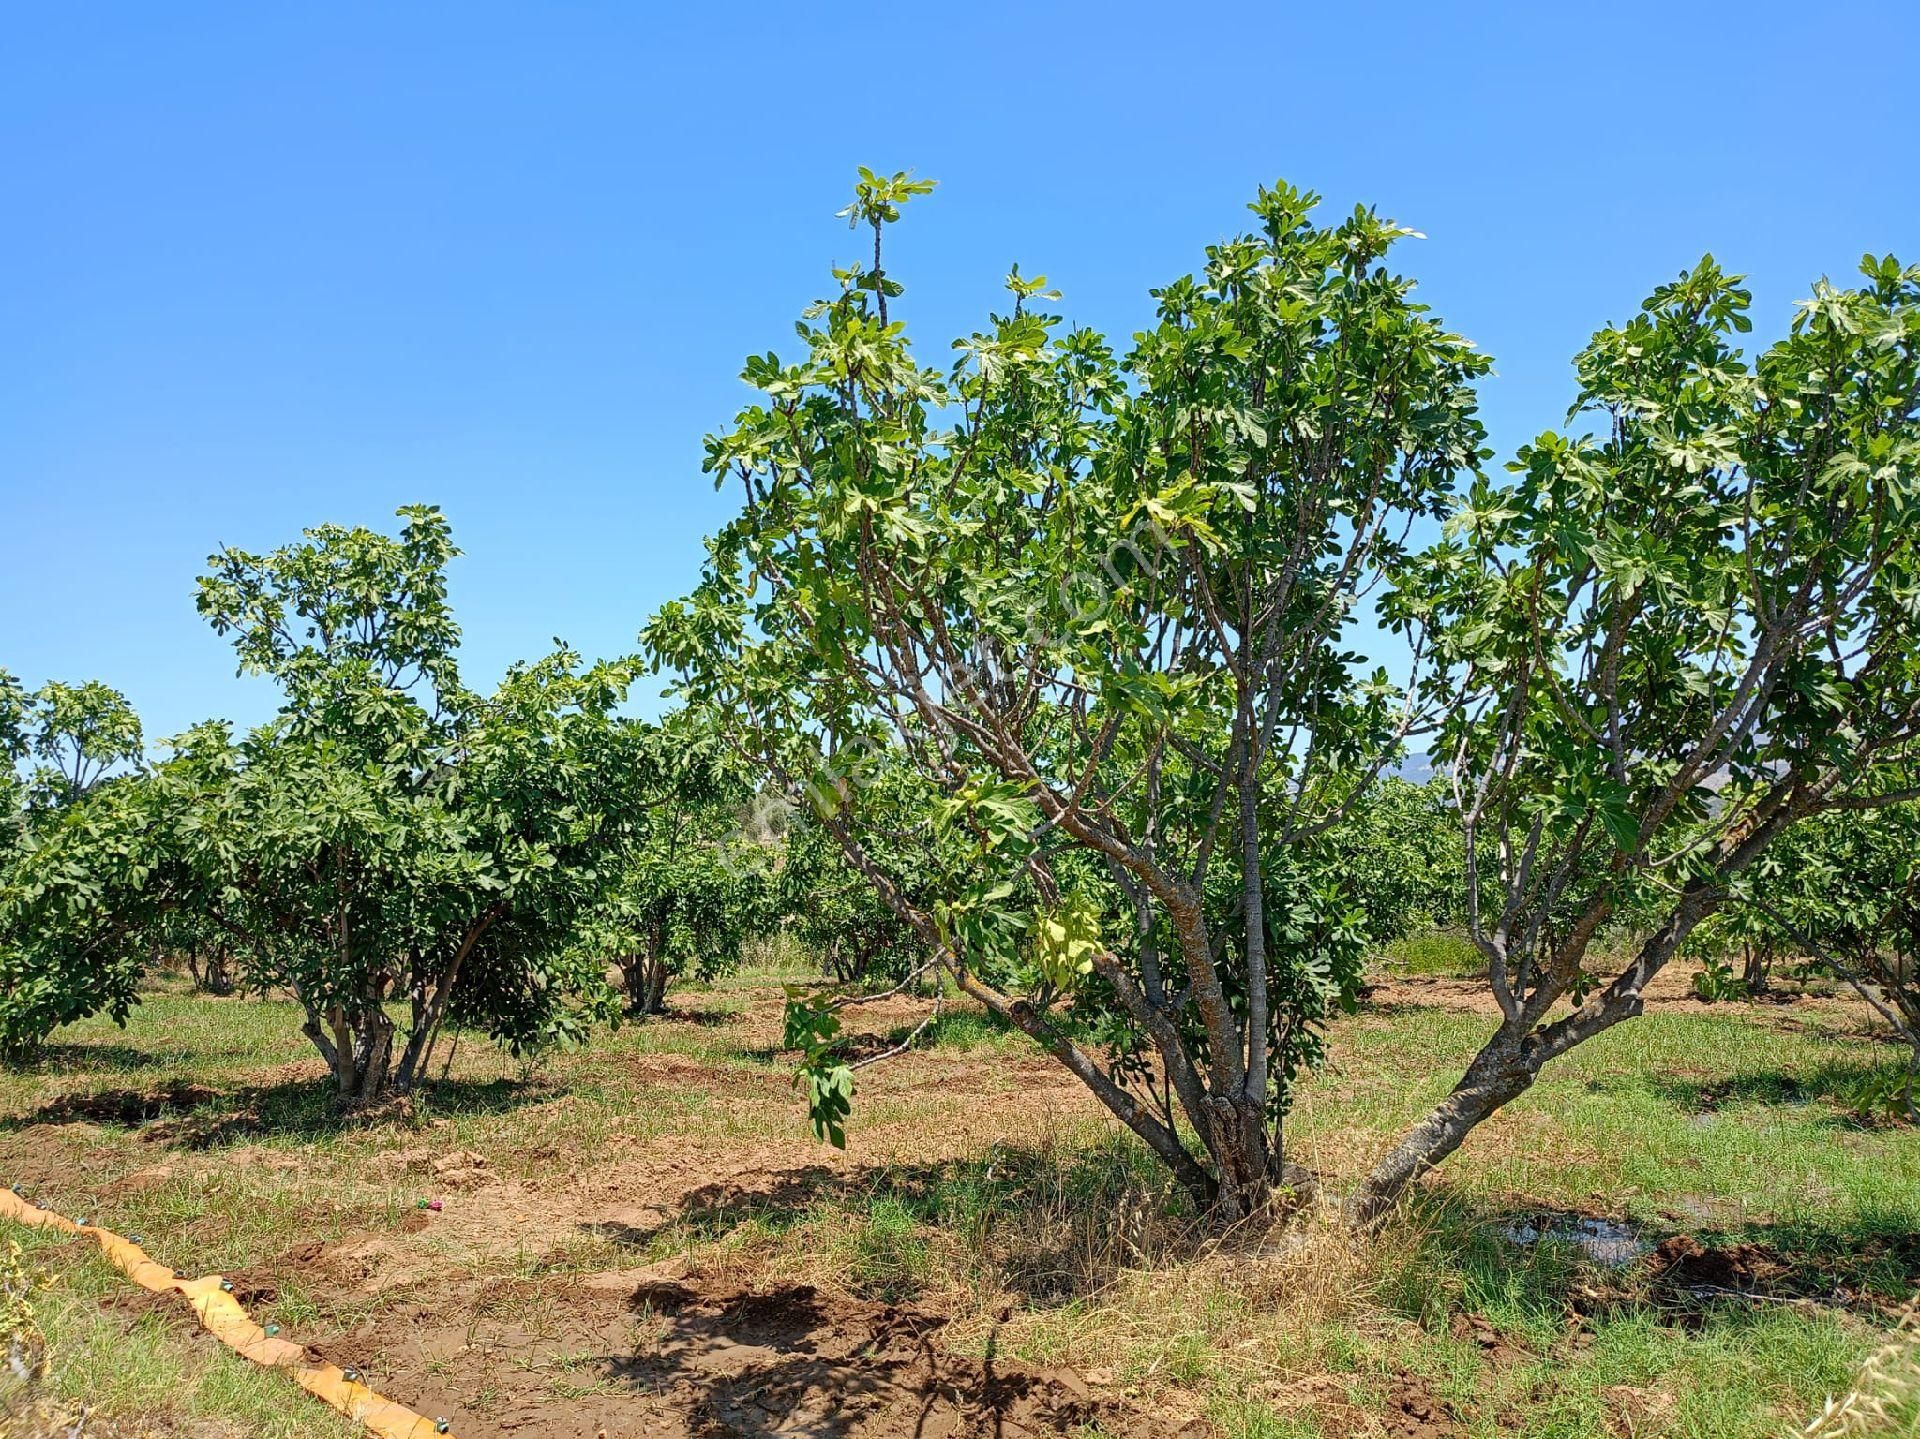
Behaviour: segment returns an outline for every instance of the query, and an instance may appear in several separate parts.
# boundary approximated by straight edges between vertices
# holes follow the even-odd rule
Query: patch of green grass
[[[1486,974],[1486,959],[1466,936],[1442,931],[1426,931],[1403,936],[1384,947],[1379,957],[1392,973],[1408,976],[1472,977]]]
[[[287,1375],[256,1366],[196,1333],[197,1323],[184,1302],[139,1292],[89,1241],[6,1223],[0,1227],[21,1243],[27,1267],[44,1281],[34,1298],[35,1317],[49,1344],[52,1389],[71,1402],[88,1404],[104,1420],[137,1420],[148,1426],[174,1425],[190,1433],[207,1424],[272,1439],[348,1439],[362,1430],[302,1393]]]
[[[911,1211],[897,1198],[887,1196],[877,1199],[867,1211],[862,1222],[851,1229],[841,1247],[841,1262],[849,1290],[861,1296],[886,1301],[898,1301],[917,1297],[931,1267],[930,1247]]]
[[[1632,1297],[1643,1271],[1597,1269],[1566,1244],[1513,1245],[1469,1213],[1430,1214],[1434,1226],[1398,1268],[1384,1275],[1380,1297],[1416,1322],[1444,1349],[1449,1316],[1475,1315],[1531,1360],[1510,1368],[1478,1369],[1470,1346],[1455,1344],[1467,1382],[1442,1386],[1456,1401],[1499,1415],[1499,1425],[1480,1425],[1474,1434],[1521,1433],[1597,1439],[1620,1432],[1621,1409],[1642,1401],[1660,1411],[1657,1433],[1715,1435],[1775,1434],[1781,1414],[1809,1410],[1843,1383],[1871,1337],[1871,1328],[1858,1319],[1833,1311],[1713,1301],[1680,1314],[1657,1305],[1650,1294]],[[1598,1283],[1621,1291],[1623,1297],[1581,1320],[1568,1308],[1567,1297],[1576,1287]],[[1403,1337],[1401,1366],[1417,1368],[1418,1341]]]
[[[1210,1407],[1208,1416],[1223,1439],[1323,1439],[1327,1432],[1312,1412],[1307,1410],[1291,1410],[1283,1413],[1257,1400],[1234,1397],[1224,1399]]]
[[[276,1322],[284,1329],[292,1331],[318,1324],[325,1311],[306,1288],[296,1281],[279,1284],[274,1301],[254,1317],[262,1322]]]
[[[1657,1010],[1581,1046],[1546,1070],[1537,1085],[1473,1134],[1437,1178],[1449,1193],[1491,1208],[1533,1205],[1615,1213],[1642,1223],[1740,1232],[1773,1226],[1837,1252],[1920,1233],[1920,1135],[1910,1129],[1862,1130],[1845,1113],[1848,1079],[1883,1063],[1877,1045],[1813,1024],[1789,1030],[1738,1014],[1663,1013]],[[1335,1028],[1335,1063],[1301,1086],[1291,1121],[1296,1150],[1336,1172],[1354,1151],[1388,1139],[1442,1097],[1494,1024],[1489,1017],[1434,1007],[1405,1005],[1391,1014],[1366,1013]]]
[[[1579,1349],[1560,1348],[1498,1376],[1486,1395],[1487,1415],[1472,1428],[1475,1435],[1522,1433],[1554,1439],[1606,1439],[1622,1431],[1625,1418],[1637,1421],[1635,1431],[1714,1439],[1771,1439],[1782,1431],[1782,1417],[1812,1412],[1824,1394],[1844,1389],[1860,1350],[1859,1333],[1835,1317],[1777,1310],[1718,1312],[1695,1333],[1672,1327],[1648,1311],[1631,1312],[1599,1321]]]
[[[783,1056],[766,1050],[766,991],[797,969],[734,975],[677,993],[678,1017],[628,1025],[528,1071],[489,1045],[463,1037],[450,1084],[423,1095],[417,1123],[352,1124],[336,1112],[288,1003],[210,1000],[161,985],[121,1032],[102,1019],[70,1027],[42,1062],[0,1075],[0,1185],[14,1159],[32,1163],[46,1203],[144,1236],[150,1253],[191,1273],[264,1267],[281,1274],[278,1299],[260,1310],[293,1332],[341,1327],[359,1301],[306,1288],[275,1261],[297,1242],[400,1232],[432,1176],[382,1161],[391,1151],[476,1149],[514,1178],[566,1174],[587,1154],[683,1133],[715,1146],[791,1141],[800,1179],[689,1208],[656,1230],[597,1229],[513,1258],[461,1259],[531,1282],[686,1253],[838,1285],[876,1300],[918,1299],[955,1308],[949,1343],[1036,1362],[1108,1367],[1146,1392],[1175,1388],[1226,1437],[1293,1439],[1365,1429],[1341,1404],[1384,1414],[1409,1383],[1451,1408],[1474,1436],[1770,1436],[1811,1410],[1878,1339],[1872,1325],[1845,1314],[1711,1304],[1679,1315],[1560,1244],[1512,1245],[1504,1225],[1543,1210],[1611,1213],[1652,1238],[1685,1230],[1714,1243],[1754,1240],[1779,1253],[1808,1293],[1839,1285],[1896,1298],[1920,1275],[1920,1134],[1858,1124],[1849,1099],[1889,1052],[1822,1011],[1653,1012],[1573,1051],[1446,1163],[1399,1236],[1258,1285],[1191,1244],[1188,1204],[1132,1136],[1099,1119],[1069,1119],[1032,1143],[890,1155],[860,1170],[815,1168]],[[1288,1128],[1294,1155],[1348,1186],[1381,1143],[1439,1099],[1492,1027],[1491,1017],[1428,1004],[1411,987],[1332,1026],[1330,1065],[1300,1084]],[[95,1298],[131,1288],[59,1252],[58,1321],[73,1383],[106,1411],[130,1413],[164,1389],[179,1419],[216,1415],[264,1434],[337,1433],[284,1426],[305,1401],[265,1406],[285,1389],[278,1376],[213,1370],[190,1339],[134,1309],[100,1312]],[[922,1037],[918,1066],[948,1065],[1001,1104],[992,1054],[1029,1042],[968,1003],[954,1003]],[[856,1103],[855,1126],[947,1133],[962,1098],[932,1086],[875,1084]],[[1427,935],[1389,958],[1406,973],[1462,973],[1478,963],[1461,941]],[[1450,1329],[1458,1314],[1476,1316],[1518,1354],[1495,1362]],[[1572,1296],[1597,1282],[1622,1292],[1575,1324]],[[553,1391],[591,1399],[600,1379],[559,1367]],[[113,1345],[124,1328],[138,1351],[123,1365]]]
[[[945,1008],[923,1033],[920,1042],[926,1046],[971,1051],[1030,1045],[1031,1041],[1005,1021],[984,1008]]]

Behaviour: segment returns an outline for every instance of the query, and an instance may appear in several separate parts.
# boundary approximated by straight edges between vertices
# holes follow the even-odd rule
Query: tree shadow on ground
[[[62,1095],[23,1114],[0,1116],[0,1132],[21,1132],[37,1126],[84,1122],[138,1129],[143,1140],[181,1149],[204,1150],[262,1138],[281,1137],[316,1139],[381,1125],[406,1123],[407,1112],[397,1106],[365,1111],[346,1110],[324,1080],[293,1080],[271,1085],[243,1085],[224,1089],[179,1080],[149,1089],[120,1088]],[[553,1097],[556,1088],[548,1081],[499,1078],[484,1081],[456,1079],[430,1085],[419,1097],[436,1117],[469,1117],[501,1114]]]
[[[1467,1312],[1493,1312],[1550,1329],[1572,1311],[1584,1313],[1645,1308],[1688,1327],[1785,1303],[1877,1311],[1912,1294],[1920,1282],[1920,1237],[1910,1212],[1875,1209],[1746,1223],[1664,1211],[1657,1222],[1633,1223],[1621,1215],[1520,1203],[1498,1204],[1433,1190],[1414,1201],[1409,1217],[1421,1239],[1387,1289],[1391,1304],[1412,1317],[1430,1321],[1436,1296],[1456,1294]]]
[[[696,1394],[686,1417],[689,1432],[812,1439],[888,1433],[918,1436],[958,1433],[1136,1435],[1144,1431],[1118,1402],[1093,1399],[1083,1384],[1063,1385],[1056,1373],[1007,1362],[998,1357],[998,1324],[992,1327],[982,1357],[948,1353],[937,1341],[945,1320],[925,1310],[831,1299],[805,1284],[758,1292],[717,1295],[644,1291],[629,1302],[652,1315],[661,1335],[651,1350],[607,1356],[606,1377],[649,1395],[679,1386]]]
[[[685,1194],[680,1205],[655,1224],[641,1225],[611,1221],[585,1221],[576,1226],[581,1234],[625,1249],[644,1252],[666,1239],[695,1243],[714,1242],[751,1223],[769,1234],[784,1234],[824,1206],[844,1201],[859,1190],[859,1177],[821,1165],[808,1165],[766,1174],[762,1183],[746,1186],[712,1184]]]
[[[1163,1439],[1170,1429],[1124,1397],[1095,1393],[1071,1371],[1038,1368],[1001,1356],[998,1322],[988,1330],[983,1353],[951,1351],[941,1340],[946,1317],[924,1308],[828,1293],[809,1284],[774,1282],[743,1287],[712,1277],[676,1282],[636,1273],[630,1283],[575,1289],[564,1303],[540,1303],[544,1291],[519,1280],[494,1288],[478,1312],[417,1313],[401,1307],[374,1313],[348,1337],[319,1349],[326,1359],[377,1368],[389,1392],[427,1413],[444,1413],[459,1431],[603,1432],[842,1439],[969,1434],[1070,1436],[1097,1433],[1117,1439]]]
[[[1799,1121],[1835,1128],[1858,1128],[1860,1123],[1851,1112],[1854,1094],[1862,1080],[1873,1074],[1876,1066],[1868,1059],[1833,1059],[1806,1066],[1752,1068],[1729,1074],[1706,1076],[1669,1073],[1635,1073],[1591,1081],[1588,1088],[1605,1093],[1633,1090],[1652,1095],[1683,1113],[1695,1116],[1709,1115],[1726,1108],[1748,1106],[1810,1111],[1796,1116]]]
[[[847,1248],[856,1277],[853,1292],[891,1299],[913,1299],[930,1278],[929,1251],[937,1235],[963,1235],[970,1261],[990,1266],[995,1281],[1036,1305],[1058,1305],[1098,1290],[1150,1250],[1169,1258],[1189,1250],[1204,1236],[1183,1195],[1145,1157],[1121,1141],[1081,1150],[1001,1145],[982,1157],[842,1170],[815,1164],[769,1173],[746,1185],[714,1184],[693,1190],[655,1224],[582,1223],[580,1233],[635,1251],[718,1242],[749,1225],[772,1238],[814,1222]]]
[[[1486,1013],[1463,1006],[1419,1000],[1396,998],[1362,997],[1354,1017],[1362,1019],[1397,1019],[1444,1016],[1449,1020],[1483,1018],[1491,1024],[1498,1019],[1498,1013]]]
[[[130,1073],[160,1069],[177,1069],[202,1057],[188,1049],[145,1049],[116,1042],[50,1042],[44,1044],[29,1057],[9,1062],[9,1073],[64,1078],[91,1071]]]
[[[657,1014],[629,1016],[629,1022],[641,1024],[655,1023],[692,1025],[703,1028],[721,1028],[740,1023],[744,1018],[743,1010],[720,1007],[681,1007],[675,1006]]]

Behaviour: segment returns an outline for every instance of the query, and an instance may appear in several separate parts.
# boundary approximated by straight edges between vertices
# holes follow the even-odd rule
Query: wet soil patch
[[[1649,1252],[1650,1246],[1624,1221],[1606,1216],[1564,1211],[1547,1211],[1518,1218],[1503,1227],[1500,1234],[1508,1242],[1521,1247],[1543,1242],[1568,1244],[1575,1248],[1589,1261],[1604,1268],[1621,1268],[1638,1260]]]
[[[1670,1290],[1775,1294],[1793,1287],[1795,1268],[1786,1258],[1767,1245],[1745,1242],[1718,1245],[1705,1243],[1691,1235],[1679,1234],[1662,1241],[1648,1258],[1648,1267],[1657,1285]]]

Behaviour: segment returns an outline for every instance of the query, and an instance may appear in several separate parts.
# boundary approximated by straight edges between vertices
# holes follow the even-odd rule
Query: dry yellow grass
[[[1830,1397],[1821,1411],[1800,1432],[1804,1439],[1857,1439],[1857,1435],[1888,1439],[1898,1435],[1920,1434],[1920,1309],[1909,1303],[1892,1338],[1864,1361],[1849,1391],[1844,1396]]]

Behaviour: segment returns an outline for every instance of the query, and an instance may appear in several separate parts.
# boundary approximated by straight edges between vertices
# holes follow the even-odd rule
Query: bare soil
[[[1814,994],[1781,985],[1745,1000],[1710,1002],[1696,998],[1692,988],[1696,967],[1676,961],[1661,971],[1646,988],[1647,1006],[1668,1014],[1726,1015],[1737,1012],[1752,1020],[1786,1030],[1800,1028],[1803,1020],[1818,1017],[1867,1023],[1870,1017],[1865,1006],[1849,993]],[[1396,976],[1386,973],[1369,984],[1366,1000],[1373,1007],[1428,1006],[1500,1018],[1499,1006],[1485,978],[1436,975]]]
[[[861,1075],[863,1118],[854,1153],[767,1131],[765,1116],[795,1108],[786,1074],[660,1052],[587,1056],[576,1077],[603,1075],[646,1096],[698,1090],[708,1103],[697,1118],[644,1138],[616,1133],[584,1154],[569,1146],[565,1086],[526,1108],[525,1138],[494,1154],[457,1144],[450,1120],[407,1131],[363,1161],[369,1179],[441,1204],[327,1241],[309,1238],[231,1278],[249,1307],[267,1306],[293,1285],[329,1318],[304,1334],[320,1357],[364,1371],[387,1395],[429,1416],[445,1416],[461,1439],[782,1436],[798,1439],[934,1439],[1099,1434],[1115,1439],[1212,1433],[1203,1420],[1158,1408],[1153,1394],[1117,1389],[1109,1372],[1037,1367],[997,1356],[994,1332],[949,1343],[949,1316],[935,1303],[891,1304],[831,1293],[746,1266],[694,1268],[685,1259],[583,1275],[566,1268],[568,1246],[610,1245],[643,1264],[662,1237],[706,1218],[717,1231],[748,1212],[794,1211],[908,1165],[926,1168],[1103,1114],[1088,1092],[1048,1057],[1016,1049],[1003,1053],[913,1052]],[[9,1136],[9,1177],[71,1193],[132,1195],[220,1171],[299,1168],[323,1162],[284,1147],[201,1140],[179,1114],[220,1095],[199,1085],[174,1084],[59,1097],[28,1116]],[[1385,1415],[1367,1416],[1332,1391],[1290,1386],[1331,1431],[1432,1439],[1465,1434],[1463,1419],[1410,1374],[1390,1380]],[[1771,1254],[1713,1251],[1684,1238],[1664,1245],[1648,1262],[1672,1283],[1761,1289],[1779,1280]],[[1498,1013],[1483,981],[1427,977],[1382,980],[1369,1002]],[[744,1053],[777,1045],[780,1006],[773,992],[732,1014],[685,1007],[657,1023],[725,1027]],[[1483,1322],[1457,1319],[1495,1368],[1528,1360]],[[860,1018],[874,1040],[924,1012],[903,999]],[[1701,1008],[1679,973],[1663,975],[1652,1000],[1662,1009]],[[318,1064],[304,1060],[274,1072],[278,1082],[319,1081]],[[944,1099],[939,1126],[914,1116],[914,1096]],[[136,1125],[134,1143],[103,1144],[102,1125]],[[884,1118],[874,1100],[896,1101],[896,1117]],[[1792,1023],[1785,1005],[1760,1022]]]
[[[804,1436],[808,1439],[860,1439],[1074,1434],[1092,1426],[1114,1439],[1141,1439],[1176,1432],[1116,1396],[1097,1394],[1075,1371],[953,1355],[941,1346],[942,1316],[919,1308],[855,1302],[800,1285],[755,1289],[655,1278],[620,1270],[565,1282],[512,1280],[441,1292],[431,1303],[387,1307],[323,1356],[379,1374],[385,1391],[427,1414],[444,1415],[462,1437],[533,1434],[561,1439],[718,1439],[722,1436]]]

